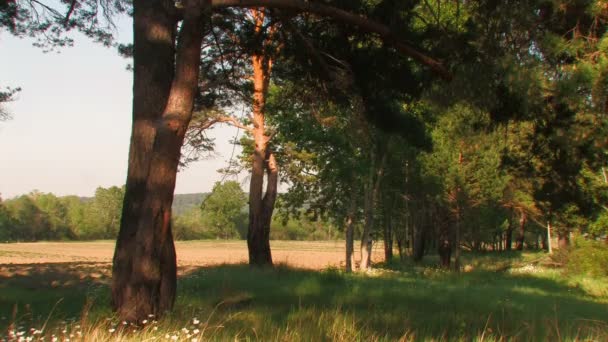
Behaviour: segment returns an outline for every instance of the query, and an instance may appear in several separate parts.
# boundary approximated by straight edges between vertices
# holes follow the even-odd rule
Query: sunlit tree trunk
[[[253,100],[253,127],[254,151],[252,157],[252,170],[249,195],[249,222],[247,238],[249,254],[249,264],[254,265],[272,265],[272,259],[269,241],[270,225],[277,194],[278,178],[278,166],[274,157],[268,147],[270,137],[266,135],[265,126],[265,108],[272,64],[271,58],[265,54],[264,49],[260,48],[254,52],[252,58],[254,91]],[[264,22],[264,11],[255,9],[251,11],[255,19],[256,31],[258,35],[262,34]],[[267,189],[263,195],[264,172],[265,168],[267,172]]]
[[[185,132],[192,114],[193,101],[197,90],[201,44],[203,32],[203,11],[199,1],[188,1],[184,3],[187,10],[179,33],[177,50],[175,54],[175,36],[177,17],[172,13],[175,4],[171,1],[151,1],[135,0],[134,5],[134,83],[133,122],[128,171],[121,223],[113,260],[112,297],[112,306],[122,320],[137,322],[151,315],[157,316],[173,307],[176,288],[176,255],[171,229],[171,208],[178,162]]]

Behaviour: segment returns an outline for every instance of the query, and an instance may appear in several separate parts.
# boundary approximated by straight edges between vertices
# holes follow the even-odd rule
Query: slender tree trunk
[[[527,221],[527,217],[526,213],[522,210],[520,212],[519,228],[518,231],[518,235],[516,239],[516,250],[520,250],[519,251],[523,250],[525,237],[525,226]]]
[[[347,216],[345,222],[346,248],[345,271],[351,273],[355,264],[354,255],[354,222],[356,207],[356,196],[353,195],[351,198],[351,202],[349,206]]]
[[[364,206],[364,227],[361,239],[360,253],[361,257],[359,269],[362,271],[367,271],[371,266],[372,241],[371,232],[373,225],[373,172],[370,172],[370,178],[364,192],[365,193]]]
[[[423,259],[425,251],[425,245],[427,237],[425,233],[426,227],[426,221],[431,220],[431,214],[429,210],[424,210],[421,214],[422,219],[417,224],[412,227],[412,257],[415,262],[419,262]]]
[[[454,270],[457,272],[461,271],[460,270],[460,242],[461,244],[460,237],[460,228],[461,222],[460,214],[461,216],[461,211],[460,207],[457,207],[456,219],[455,228],[455,239],[454,246],[455,250],[454,257]]]
[[[439,230],[439,236],[437,247],[438,252],[440,259],[440,264],[442,268],[446,269],[450,268],[451,261],[452,245],[450,235],[449,222],[447,219],[444,223],[440,223]]]
[[[508,225],[507,229],[505,233],[505,250],[507,251],[511,251],[512,249],[512,241],[513,229],[512,214],[508,219]]]
[[[567,249],[570,243],[569,232],[566,230],[564,230],[558,229],[557,236],[558,234],[558,248],[561,249]]]
[[[249,254],[249,264],[258,266],[273,265],[269,241],[270,225],[275,202],[278,180],[278,166],[268,146],[270,138],[265,131],[265,108],[272,63],[270,57],[266,55],[263,46],[252,55],[254,92],[253,99],[253,128],[254,150],[252,158],[252,171],[249,195],[249,224],[247,238]],[[264,23],[264,12],[253,8],[252,13],[254,17],[256,34],[261,35]],[[267,188],[266,193],[263,197],[264,168],[267,168]]]
[[[393,239],[392,218],[391,216],[392,206],[387,208],[385,205],[384,210],[384,227],[383,232],[384,248],[385,260],[388,264],[388,262],[392,261],[393,255]]]
[[[361,242],[361,254],[360,271],[366,271],[371,268],[371,263],[372,245],[373,243],[371,234],[374,222],[374,210],[384,169],[384,165],[386,161],[387,153],[384,154],[377,170],[375,168],[373,164],[371,165],[368,183],[365,190],[365,206],[364,204],[365,218],[364,229]],[[374,179],[374,173],[375,175],[375,182]]]
[[[121,320],[137,322],[151,315],[159,315],[172,308],[176,289],[176,255],[171,229],[171,208],[178,162],[185,132],[192,114],[192,107],[198,84],[200,53],[203,30],[203,10],[197,1],[185,1],[187,11],[179,34],[176,58],[174,54],[176,18],[172,13],[173,3],[136,0],[134,4],[134,85],[133,122],[126,189],[121,224],[113,261],[112,296],[112,306]]]

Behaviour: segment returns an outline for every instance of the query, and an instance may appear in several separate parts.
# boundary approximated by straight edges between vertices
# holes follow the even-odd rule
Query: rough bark
[[[172,308],[174,302],[176,287],[176,255],[171,229],[171,208],[178,162],[185,132],[191,116],[194,97],[197,89],[202,31],[203,11],[199,1],[187,1],[186,5],[190,10],[184,19],[179,35],[176,55],[174,56],[176,17],[172,10],[173,2],[152,2],[140,0],[134,2],[134,83],[133,122],[126,190],[120,229],[113,261],[112,306],[121,320],[136,322],[153,315],[157,316]]]
[[[522,210],[521,212],[520,210],[520,216],[518,234],[516,240],[516,250],[520,250],[519,251],[523,250],[525,237],[525,226],[527,221],[527,217],[526,213]]]
[[[272,63],[270,58],[264,54],[263,48],[252,55],[254,92],[253,99],[253,128],[252,133],[255,145],[252,157],[252,173],[250,182],[249,201],[249,222],[247,238],[250,264],[260,266],[266,265],[271,266],[272,262],[269,240],[270,224],[275,203],[278,181],[278,166],[274,157],[268,147],[269,138],[265,131],[265,107]],[[255,19],[256,31],[260,35],[264,22],[264,16],[262,11],[252,10]],[[263,197],[264,170],[267,169],[267,188]]]

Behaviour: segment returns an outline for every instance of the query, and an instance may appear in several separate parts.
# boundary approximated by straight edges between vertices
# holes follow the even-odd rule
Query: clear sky
[[[0,195],[5,199],[36,190],[63,195],[72,194],[90,197],[98,186],[123,185],[126,178],[127,162],[131,120],[132,74],[125,69],[129,61],[119,56],[116,51],[91,42],[81,35],[74,35],[76,46],[62,49],[60,53],[43,53],[39,48],[33,47],[31,39],[18,39],[5,32],[0,32],[0,87],[21,87],[22,91],[17,96],[17,100],[4,106],[14,115],[12,120],[0,123]],[[194,164],[179,173],[175,193],[207,192],[211,190],[214,182],[221,179],[218,169],[226,166],[233,147],[228,142],[236,134],[236,129],[225,126],[214,129],[210,135],[216,138],[217,156]],[[130,23],[126,20],[119,25],[118,36],[122,43],[130,40]]]

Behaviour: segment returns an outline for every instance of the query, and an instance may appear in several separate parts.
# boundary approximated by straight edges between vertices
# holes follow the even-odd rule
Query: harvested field
[[[73,285],[79,283],[98,282],[107,283],[111,273],[111,264],[114,247],[114,241],[95,241],[93,242],[49,242],[0,244],[0,280],[9,281],[15,285],[22,285],[26,287],[55,287]],[[274,264],[284,264],[297,268],[319,270],[331,267],[342,267],[344,263],[344,241],[321,241],[313,242],[291,241],[271,241]],[[217,241],[181,241],[176,243],[179,274],[182,275],[200,267],[227,264],[247,263],[247,248],[246,241]],[[379,244],[374,250],[374,261],[379,261],[384,257]]]

